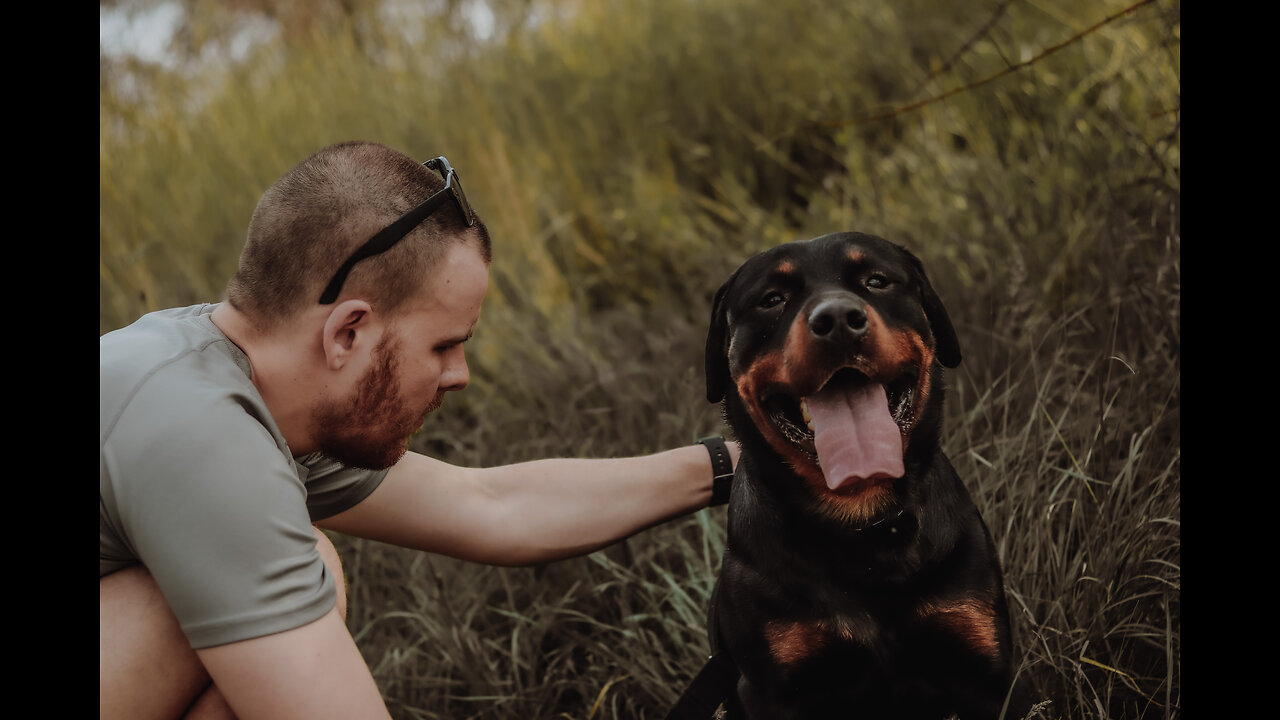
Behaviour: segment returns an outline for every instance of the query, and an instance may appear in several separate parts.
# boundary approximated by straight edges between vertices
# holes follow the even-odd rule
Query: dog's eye
[[[882,289],[888,287],[890,284],[890,280],[882,274],[878,273],[874,273],[866,279],[865,284],[867,287],[875,289]]]
[[[759,304],[760,307],[766,309],[774,307],[786,300],[785,296],[781,293],[777,291],[772,291],[764,295]]]

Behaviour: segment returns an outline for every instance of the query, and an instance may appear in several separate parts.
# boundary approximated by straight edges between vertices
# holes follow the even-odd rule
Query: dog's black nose
[[[808,315],[807,324],[814,337],[824,341],[839,345],[852,343],[861,339],[867,331],[867,316],[864,302],[855,296],[844,296],[826,299],[818,303]]]

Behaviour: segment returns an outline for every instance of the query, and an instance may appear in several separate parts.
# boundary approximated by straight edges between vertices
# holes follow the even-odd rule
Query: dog
[[[780,245],[748,259],[716,292],[706,347],[707,398],[719,404],[741,448],[727,511],[727,542],[708,620],[712,652],[726,654],[741,675],[724,704],[725,717],[737,720],[920,720],[1021,718],[1027,703],[1022,690],[1013,691],[1014,654],[1002,573],[991,536],[968,492],[940,447],[944,369],[959,366],[961,353],[956,332],[920,261],[903,247],[871,234],[843,232]]]

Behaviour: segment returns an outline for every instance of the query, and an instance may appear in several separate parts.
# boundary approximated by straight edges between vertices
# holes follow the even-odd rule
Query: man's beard
[[[313,412],[318,448],[323,454],[348,466],[371,469],[390,468],[406,453],[410,436],[421,427],[427,415],[439,407],[444,393],[439,393],[425,411],[417,412],[400,398],[395,373],[398,363],[396,356],[400,343],[388,335],[374,348],[372,365],[360,382],[354,398],[346,402],[328,401],[320,404]]]

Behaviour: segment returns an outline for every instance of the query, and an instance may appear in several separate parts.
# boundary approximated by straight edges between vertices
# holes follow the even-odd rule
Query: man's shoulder
[[[204,304],[156,311],[144,315],[131,324],[100,336],[100,363],[103,371],[135,368],[148,361],[161,361],[200,345],[217,339],[213,331],[217,329],[207,319],[215,305]]]
[[[254,395],[247,358],[208,319],[214,305],[198,305],[150,313],[129,326],[102,336],[100,340],[100,403],[102,440],[106,439],[112,428],[126,410],[140,403],[146,405],[146,414],[170,419],[186,410],[196,410],[203,400],[216,400],[248,393]]]

